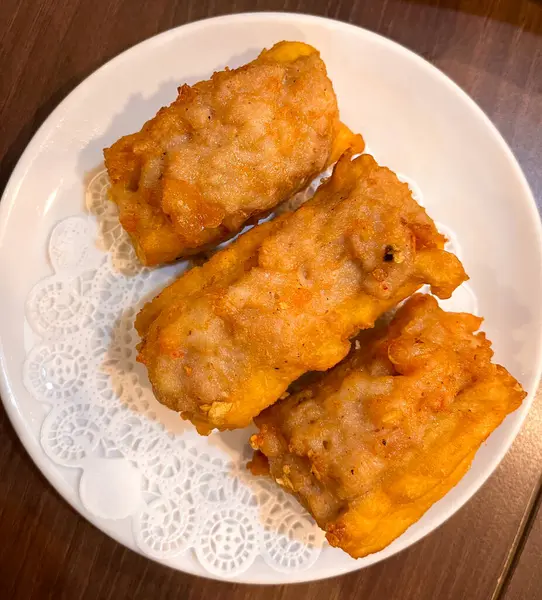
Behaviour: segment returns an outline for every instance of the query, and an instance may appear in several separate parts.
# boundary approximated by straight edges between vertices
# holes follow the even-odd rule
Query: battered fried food
[[[359,337],[360,346],[343,362],[314,384],[267,409],[255,421],[261,431],[250,440],[257,453],[250,467],[256,473],[269,472],[280,485],[297,496],[327,534],[328,541],[356,558],[381,550],[401,534],[462,478],[481,444],[509,413],[518,408],[526,394],[518,383],[503,367],[491,363],[491,345],[483,333],[475,333],[483,320],[470,314],[444,312],[433,297],[419,294],[407,301],[389,326],[382,331],[363,332]]]
[[[438,296],[445,298],[467,277],[458,258],[442,249],[445,241],[423,208],[414,201],[407,185],[400,182],[391,170],[379,166],[370,155],[362,155],[353,161],[346,155],[339,160],[330,179],[318,189],[314,197],[296,211],[251,229],[226,249],[214,255],[204,266],[189,271],[143,308],[135,322],[142,339],[139,360],[145,364],[157,399],[192,421],[203,435],[215,427],[221,430],[244,427],[265,408],[276,401],[297,378],[307,371],[325,371],[343,359],[351,348],[349,338],[363,328],[371,327],[378,317],[427,282]]]
[[[199,252],[237,233],[247,221],[257,219],[304,187],[348,148],[360,153],[364,146],[361,136],[355,136],[340,122],[336,98],[324,64],[316,50],[307,44],[296,42],[281,42],[269,50],[264,50],[256,60],[240,68],[215,73],[210,80],[180,87],[178,98],[168,108],[163,108],[137,133],[123,137],[104,151],[106,165],[112,185],[110,195],[119,208],[121,224],[130,235],[140,261],[147,265],[156,265]]]

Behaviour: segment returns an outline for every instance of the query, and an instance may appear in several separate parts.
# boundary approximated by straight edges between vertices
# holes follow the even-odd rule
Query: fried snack
[[[136,133],[121,138],[112,146],[104,150],[105,162],[111,182],[110,198],[119,206],[120,222],[131,238],[140,261],[147,265],[155,265],[200,252],[237,233],[248,220],[256,220],[303,188],[327,166],[335,162],[348,147],[359,153],[365,147],[360,135],[355,136],[340,122],[336,98],[324,64],[316,50],[307,44],[296,42],[282,42],[262,52],[256,60],[240,68],[215,73],[210,80],[180,87],[178,97],[168,108],[163,108]]]
[[[347,359],[312,385],[265,410],[255,420],[260,431],[250,439],[257,455],[249,466],[255,474],[269,473],[278,483],[297,497],[326,532],[328,541],[356,559],[383,549],[415,522],[462,478],[481,444],[509,413],[518,408],[526,394],[518,383],[503,367],[490,363],[493,353],[484,333],[475,333],[483,320],[470,314],[444,312],[432,296],[417,294],[405,303],[389,326],[379,331],[363,332],[359,338],[359,349],[353,351]]]
[[[350,348],[349,338],[361,329],[371,327],[378,317],[427,282],[438,296],[447,298],[466,277],[459,259],[442,249],[445,242],[424,210],[413,199],[407,184],[401,183],[391,170],[379,166],[369,154],[353,160],[345,154],[336,165],[332,175],[300,209],[251,229],[201,267],[190,270],[142,309],[135,323],[142,340],[138,360],[145,364],[157,399],[194,423],[202,435],[214,428],[222,430],[244,427],[265,408],[276,401],[299,376],[308,371],[329,369],[345,357]]]

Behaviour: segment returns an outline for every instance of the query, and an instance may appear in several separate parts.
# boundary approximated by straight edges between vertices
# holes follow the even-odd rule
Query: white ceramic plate
[[[0,292],[3,304],[0,320],[2,399],[13,424],[26,449],[52,484],[79,512],[116,540],[175,568],[200,575],[259,583],[280,583],[313,580],[365,567],[409,546],[440,525],[476,492],[505,454],[525,418],[540,375],[542,331],[542,238],[539,218],[532,195],[516,161],[498,132],[474,102],[442,73],[412,52],[371,32],[334,21],[293,14],[246,14],[206,20],[168,31],[133,48],[106,64],[74,90],[47,119],[22,156],[6,189],[0,207]],[[304,527],[302,515],[283,522],[282,538],[271,548],[254,535],[253,523],[243,523],[223,504],[195,531],[185,525],[194,512],[176,510],[175,543],[152,546],[153,536],[167,535],[167,523],[156,508],[152,515],[139,492],[140,476],[129,452],[109,454],[100,427],[111,429],[111,422],[96,420],[76,437],[61,438],[51,417],[61,404],[64,411],[81,398],[67,385],[96,378],[83,350],[71,348],[79,343],[81,320],[66,326],[59,356],[44,363],[43,356],[59,343],[53,321],[59,306],[84,311],[89,302],[108,302],[108,290],[70,291],[70,285],[84,285],[84,269],[90,269],[92,287],[104,256],[77,236],[96,236],[92,218],[85,222],[84,194],[100,196],[101,175],[89,182],[100,169],[103,149],[122,135],[135,131],[161,107],[173,100],[177,84],[195,82],[228,65],[234,67],[253,59],[262,48],[282,39],[307,41],[321,51],[338,95],[342,118],[353,130],[361,132],[378,160],[416,181],[431,215],[455,233],[479,308],[498,358],[531,393],[520,409],[510,415],[479,452],[467,477],[416,524],[384,551],[357,561],[325,545],[321,552],[313,532],[299,542],[292,531]],[[207,462],[208,482],[197,493],[206,493],[205,502],[218,502],[228,483],[227,459],[242,466],[246,432],[211,436],[208,441],[173,423],[172,430],[183,441],[168,451],[181,453],[180,467],[165,451],[152,459],[161,476],[155,498],[163,499],[164,471],[179,473],[192,459]],[[172,273],[167,270],[158,275],[139,274],[149,294]],[[151,398],[136,425],[127,421],[129,436],[140,430]],[[157,421],[171,422],[171,414],[152,405]],[[184,472],[183,486],[192,486],[198,470]],[[231,556],[224,537],[241,543]],[[54,225],[69,217],[76,217],[57,228],[50,240]],[[50,441],[61,444],[64,455],[57,454]],[[73,459],[74,444],[82,444],[80,453]],[[45,294],[54,287],[52,306]],[[148,448],[139,459],[150,461]],[[101,455],[93,455],[99,438]],[[85,324],[92,330],[98,316]],[[31,396],[37,381],[43,388]],[[75,418],[71,431],[83,424]],[[244,501],[236,491],[239,509]],[[107,272],[101,283],[114,278]]]

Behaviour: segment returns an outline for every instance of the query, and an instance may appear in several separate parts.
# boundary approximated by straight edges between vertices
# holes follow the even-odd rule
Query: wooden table
[[[408,550],[373,567],[346,576],[312,584],[276,587],[253,587],[209,581],[185,575],[150,562],[114,542],[82,519],[54,492],[30,460],[0,408],[0,599],[163,599],[292,600],[357,598],[365,600],[542,599],[542,516],[540,512],[542,456],[542,397],[539,393],[525,426],[502,464],[474,498],[441,528]],[[542,5],[536,1],[500,0],[198,0],[0,0],[0,189],[4,186],[15,163],[36,129],[63,97],[97,67],[126,48],[165,29],[208,16],[254,10],[281,10],[313,13],[355,23],[396,40],[438,66],[469,93],[492,118],[517,155],[541,207],[542,203]]]

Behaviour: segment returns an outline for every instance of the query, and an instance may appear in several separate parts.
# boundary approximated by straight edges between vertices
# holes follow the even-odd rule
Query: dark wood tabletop
[[[192,577],[154,563],[117,544],[84,520],[49,486],[22,447],[1,408],[0,423],[0,599],[122,599],[310,600],[322,599],[405,600],[488,599],[525,600],[542,598],[542,515],[540,511],[542,459],[542,397],[539,392],[524,427],[506,458],[474,498],[444,525],[411,548],[375,566],[341,577],[309,584],[269,587],[222,583]],[[161,31],[204,17],[243,11],[275,10],[311,13],[347,21],[378,32],[412,49],[440,68],[469,93],[490,116],[512,148],[524,170],[538,202],[542,207],[542,4],[533,0],[188,0],[0,0],[0,190],[5,186],[14,165],[39,125],[62,98],[97,67],[130,46]]]

